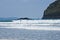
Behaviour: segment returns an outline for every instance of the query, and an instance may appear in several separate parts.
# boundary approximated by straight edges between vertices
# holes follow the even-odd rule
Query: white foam
[[[23,29],[34,30],[52,30],[57,31],[55,30],[60,31],[60,27],[0,27],[0,28],[4,28],[15,29]]]
[[[0,22],[0,26],[2,26],[2,27],[0,27],[0,28],[15,28],[15,29],[28,29],[28,30],[57,30],[60,31],[60,27],[57,27],[60,26],[60,20],[14,20],[13,22]],[[4,26],[4,27],[3,27]],[[54,27],[53,27],[54,26]]]

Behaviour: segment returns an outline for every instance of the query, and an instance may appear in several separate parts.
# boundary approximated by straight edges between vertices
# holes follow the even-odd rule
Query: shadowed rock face
[[[60,0],[56,0],[55,2],[51,3],[48,7],[44,12],[43,18],[41,19],[60,19]]]

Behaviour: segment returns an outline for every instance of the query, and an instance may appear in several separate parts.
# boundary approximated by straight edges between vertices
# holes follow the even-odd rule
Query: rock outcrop
[[[48,7],[44,12],[43,18],[41,19],[60,19],[60,0],[56,0],[55,2],[51,3]]]
[[[31,19],[26,17],[24,18],[19,18],[16,20],[33,20]]]

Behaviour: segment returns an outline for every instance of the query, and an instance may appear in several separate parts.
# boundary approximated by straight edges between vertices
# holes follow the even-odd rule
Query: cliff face
[[[56,0],[55,2],[51,3],[48,7],[44,12],[43,18],[41,19],[60,19],[60,0]]]

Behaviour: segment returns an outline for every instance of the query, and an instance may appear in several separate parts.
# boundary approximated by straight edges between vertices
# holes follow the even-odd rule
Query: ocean
[[[15,28],[0,28],[0,40],[60,40],[60,30],[34,30],[32,29],[33,30],[27,29],[23,29],[19,28],[21,29]],[[58,25],[54,27],[58,27],[60,28]],[[49,26],[47,26],[47,27],[51,27]],[[52,27],[53,27],[55,26],[51,26]],[[44,25],[43,24],[43,26],[44,26]],[[37,25],[37,27],[38,27],[38,26]],[[41,27],[41,26],[40,25],[40,27]]]

